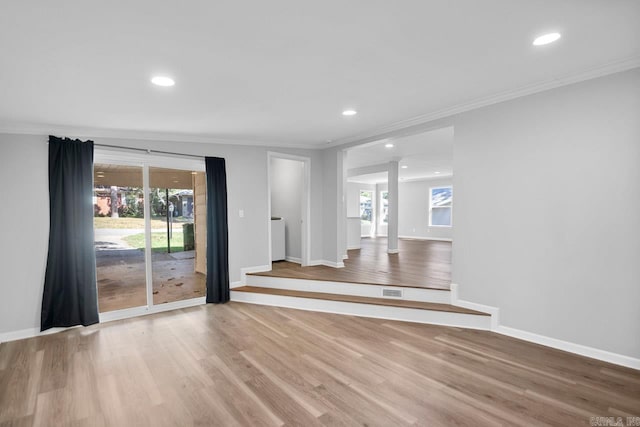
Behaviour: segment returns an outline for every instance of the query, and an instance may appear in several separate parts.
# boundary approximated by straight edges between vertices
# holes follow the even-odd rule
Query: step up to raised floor
[[[274,289],[284,289],[293,291],[314,292],[375,298],[393,297],[398,300],[418,301],[445,304],[451,304],[451,294],[450,290],[425,288],[419,287],[362,283],[326,281],[314,279],[306,279],[266,276],[247,274],[245,280],[245,285]]]
[[[479,329],[490,329],[491,318],[489,314],[463,308],[448,304],[387,298],[367,297],[332,293],[314,292],[256,286],[243,286],[231,289],[231,299],[235,301],[342,314],[424,323],[428,323]]]

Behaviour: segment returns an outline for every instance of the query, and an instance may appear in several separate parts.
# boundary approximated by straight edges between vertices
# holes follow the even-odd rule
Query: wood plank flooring
[[[0,426],[188,426],[195,425],[250,426],[336,425],[400,426],[589,425],[591,416],[640,416],[640,372],[628,369],[487,332],[302,311],[232,302],[224,305],[208,305],[69,330],[62,333],[0,344]]]
[[[312,292],[260,287],[248,286],[243,286],[231,289],[236,292],[243,292],[256,293],[316,299],[357,303],[368,304],[429,310],[478,315],[489,316],[490,314],[446,304],[397,299],[368,297],[317,292]]]
[[[345,267],[337,269],[325,266],[318,266],[302,267],[298,264],[282,261],[272,263],[272,271],[256,273],[250,275],[357,283],[376,284],[449,290],[451,281],[451,242],[404,239],[399,239],[399,254],[387,254],[387,238],[362,238],[361,243],[361,249],[348,251],[349,258],[344,261]]]

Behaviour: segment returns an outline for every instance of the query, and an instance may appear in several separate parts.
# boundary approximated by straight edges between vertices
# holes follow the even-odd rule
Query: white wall
[[[452,239],[452,235],[453,227],[433,227],[429,226],[429,196],[430,188],[435,187],[452,186],[452,177],[447,178],[405,182],[399,182],[399,236],[428,239],[441,239],[448,240]],[[453,201],[454,205],[453,213],[454,217],[453,222],[455,226],[455,204],[456,196],[454,191]]]
[[[630,71],[572,85],[465,113],[455,118],[454,166],[455,218],[453,257],[453,281],[459,285],[462,299],[500,308],[501,323],[507,326],[636,358],[640,355],[640,68]]]
[[[10,243],[3,246],[0,260],[3,278],[0,282],[0,333],[39,327],[40,310],[44,272],[46,264],[49,222],[48,215],[48,158],[47,135],[20,135],[0,134],[0,181],[11,188],[12,205],[16,209],[0,208],[0,222],[4,225],[5,241]],[[240,268],[270,264],[268,234],[270,215],[268,208],[267,177],[267,151],[274,151],[302,156],[311,157],[311,259],[322,259],[324,254],[323,239],[323,152],[310,150],[244,146],[228,144],[202,144],[168,141],[150,141],[98,138],[92,138],[96,143],[161,150],[189,154],[224,157],[226,161],[228,190],[230,281],[240,281]],[[245,217],[239,218],[239,209],[244,209]]]
[[[285,256],[296,260],[300,260],[302,256],[301,243],[302,202],[304,178],[304,164],[302,161],[278,158],[271,158],[270,176],[271,188],[271,216],[277,217],[281,217],[285,219]]]
[[[347,187],[347,192],[346,196],[347,200],[346,202],[347,206],[347,217],[359,217],[360,203],[360,192],[362,184],[352,182],[348,182]]]

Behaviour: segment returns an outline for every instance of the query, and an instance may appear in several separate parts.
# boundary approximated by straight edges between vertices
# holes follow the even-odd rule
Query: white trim
[[[451,184],[449,185],[444,185],[429,187],[428,202],[429,200],[428,223],[428,227],[433,228],[440,228],[453,229],[453,185]],[[452,202],[451,206],[433,206],[433,189],[450,189],[452,197]],[[434,207],[436,209],[450,209],[450,224],[446,225],[436,225],[432,224],[432,216]]]
[[[634,56],[587,69],[587,70],[550,79],[494,94],[449,107],[434,111],[408,119],[399,121],[382,127],[345,138],[339,138],[324,146],[325,148],[346,145],[353,146],[386,138],[392,138],[397,136],[423,132],[425,129],[415,129],[414,132],[409,132],[410,128],[418,128],[423,127],[434,121],[447,118],[458,114],[552,89],[640,67],[640,57]]]
[[[285,261],[286,261],[298,264],[302,264],[301,258],[297,257],[287,256],[285,257]]]
[[[451,283],[451,289],[452,305],[490,313],[492,318],[491,327],[491,331],[501,334],[557,349],[603,361],[635,369],[640,370],[640,359],[574,343],[538,334],[501,325],[499,319],[499,308],[465,301],[458,298],[458,285]]]
[[[242,281],[235,281],[230,283],[230,289],[243,286],[243,285]]]
[[[185,300],[153,305],[149,307],[136,307],[128,309],[113,311],[99,314],[100,323],[106,323],[112,321],[145,315],[152,314],[179,309],[206,304],[206,297],[198,297]]]
[[[304,181],[302,186],[301,205],[303,226],[301,228],[301,259],[300,264],[307,267],[310,263],[311,243],[310,214],[311,208],[311,158],[284,153],[269,151],[267,153],[267,187],[268,209],[268,228],[269,260],[272,260],[271,212],[271,160],[274,158],[293,160],[302,162],[304,166],[303,177]]]
[[[132,308],[112,311],[104,313],[99,313],[99,321],[98,325],[103,323],[146,315],[153,314],[207,304],[205,296],[186,300],[154,305],[150,307],[146,306]],[[42,332],[37,328],[32,328],[9,332],[0,333],[0,343],[5,342],[51,334],[65,331],[70,329],[82,327],[81,324],[66,328],[52,328]]]
[[[512,337],[576,354],[595,359],[635,369],[640,370],[640,359],[611,352],[549,337],[517,329],[500,325],[495,332]]]
[[[488,330],[490,326],[490,320],[488,316],[411,308],[326,300],[247,292],[231,291],[231,301],[306,310],[310,311],[384,319],[390,320],[405,321],[467,328],[471,329]]]
[[[400,289],[403,293],[402,299],[412,301],[430,302],[444,304],[451,304],[451,291],[434,289],[358,283],[351,283],[345,282],[289,278],[266,276],[247,275],[245,283],[250,286],[273,289],[282,289],[307,292],[314,292],[367,297],[376,298],[385,298],[383,295],[383,289]],[[392,299],[398,299],[396,296]]]
[[[49,329],[41,332],[39,328],[30,328],[14,331],[0,333],[0,343],[19,340],[39,336],[52,334],[64,331],[68,329],[79,327],[80,326],[74,326],[67,328],[62,328],[58,327]]]
[[[205,166],[204,157],[200,158],[191,158],[172,155],[168,154],[151,152],[150,154],[142,152],[134,152],[125,149],[104,147],[95,147],[94,152],[94,164],[130,165],[144,167],[144,166],[205,172]]]
[[[325,260],[311,260],[308,265],[309,266],[313,266],[322,265],[335,268],[344,268],[345,266],[343,262],[336,262]]]
[[[469,309],[483,312],[491,314],[491,330],[496,331],[499,325],[499,308],[491,306],[484,305],[463,300],[459,299],[458,285],[454,283],[450,283],[451,297],[451,304],[457,306]]]
[[[452,238],[444,238],[425,236],[413,236],[403,235],[398,237],[401,239],[405,239],[422,240],[443,241],[448,242],[452,242]]]
[[[271,264],[267,264],[265,265],[254,266],[248,267],[242,267],[240,270],[241,276],[240,281],[241,285],[246,283],[246,275],[249,273],[254,273],[271,271],[272,270],[272,266]]]
[[[46,136],[53,134],[82,139],[126,139],[133,140],[175,142],[181,143],[185,142],[209,144],[243,145],[281,148],[324,149],[327,142],[318,142],[301,145],[299,140],[284,142],[280,139],[275,140],[223,137],[213,135],[172,132],[161,132],[120,129],[110,129],[24,122],[16,121],[0,121],[0,133],[15,134],[41,135]]]
[[[347,250],[356,250],[361,249],[361,246],[359,245],[353,245],[351,246],[347,246]],[[344,255],[346,256],[342,259],[347,259],[349,258],[348,255]],[[366,236],[364,236],[365,237],[369,237],[368,235]],[[362,238],[363,236],[359,236]]]
[[[389,254],[395,254],[399,253],[399,249],[388,249],[387,252]]]

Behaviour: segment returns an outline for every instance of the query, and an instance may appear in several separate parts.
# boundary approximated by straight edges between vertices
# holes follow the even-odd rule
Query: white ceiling
[[[454,130],[452,126],[419,134],[398,138],[381,140],[374,143],[358,146],[347,151],[347,169],[354,169],[385,164],[393,160],[400,161],[399,178],[404,181],[444,177],[453,175],[453,152]],[[387,172],[377,172],[349,176],[348,181],[373,184],[387,181]],[[384,147],[391,142],[393,147]]]
[[[601,74],[640,65],[640,0],[481,0],[409,0],[401,2],[382,0],[265,1],[197,0],[185,2],[170,0],[103,1],[89,0],[3,0],[0,16],[0,130],[58,129],[87,130],[115,136],[178,135],[185,140],[214,140],[224,138],[245,142],[269,142],[281,145],[318,146],[354,139],[416,119],[498,96],[571,80],[571,76]],[[562,32],[563,38],[555,44],[536,48],[531,45],[533,37],[551,30]],[[156,88],[149,83],[152,74],[170,74],[177,82],[173,88]],[[340,113],[345,108],[357,108],[359,115],[345,118]]]

